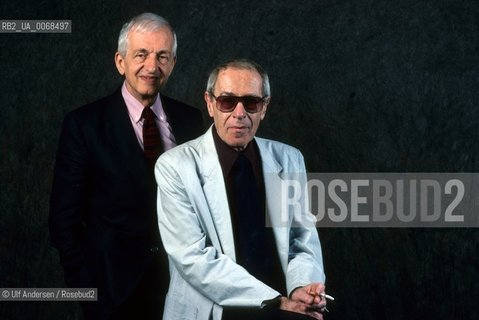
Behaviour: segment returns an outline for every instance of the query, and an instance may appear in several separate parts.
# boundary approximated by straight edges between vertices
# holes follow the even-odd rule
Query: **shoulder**
[[[168,165],[175,167],[182,167],[188,164],[192,164],[198,161],[201,156],[202,143],[205,137],[202,135],[197,138],[184,143],[177,146],[169,150],[161,155],[158,160],[160,163]]]
[[[179,101],[163,95],[160,96],[163,108],[173,129],[177,143],[183,143],[197,137],[204,132],[202,112],[198,109]]]
[[[265,150],[270,152],[275,156],[282,158],[286,156],[293,157],[302,157],[300,150],[290,145],[278,141],[256,137],[254,137],[261,151],[265,151]]]
[[[262,159],[264,165],[267,164],[267,171],[277,171],[292,172],[305,171],[304,157],[300,151],[296,148],[287,144],[272,140],[259,138],[255,137]]]
[[[160,98],[164,108],[165,108],[166,112],[171,113],[176,113],[191,114],[199,116],[201,116],[201,111],[198,109],[185,103],[167,96],[160,94]]]
[[[187,168],[191,169],[201,174],[214,170],[216,166],[219,166],[218,158],[214,144],[211,130],[211,126],[206,132],[196,138],[181,144],[167,151],[160,156],[157,162],[157,168],[159,163],[164,167],[168,167],[175,171],[179,171],[181,175],[187,174]]]
[[[121,94],[118,89],[115,93],[92,102],[71,111],[65,115],[61,128],[62,135],[81,135],[86,138],[90,138],[96,139],[99,133],[107,132],[104,129],[111,127],[123,126],[130,121],[127,109]]]
[[[70,118],[72,118],[82,122],[86,121],[90,121],[102,116],[106,113],[115,111],[122,106],[126,108],[126,106],[120,91],[119,89],[113,93],[109,95],[96,100],[92,102],[86,104],[73,110],[68,113],[65,118],[67,120]]]
[[[186,181],[194,181],[201,176],[202,169],[201,168],[205,161],[204,160],[201,143],[203,143],[204,135],[179,145],[163,153],[158,159],[155,166],[155,175],[159,186],[170,183],[170,182],[179,180]]]

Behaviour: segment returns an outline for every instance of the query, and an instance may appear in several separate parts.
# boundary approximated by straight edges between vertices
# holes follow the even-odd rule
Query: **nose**
[[[145,61],[145,69],[149,72],[154,72],[157,70],[159,62],[158,61],[155,56],[156,55],[149,54],[146,60]]]
[[[245,117],[246,117],[246,111],[242,102],[240,101],[239,101],[236,106],[234,110],[233,111],[233,117],[241,119]]]

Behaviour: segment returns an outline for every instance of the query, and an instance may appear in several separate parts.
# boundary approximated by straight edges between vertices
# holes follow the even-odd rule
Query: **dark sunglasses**
[[[216,107],[222,112],[232,112],[236,107],[239,102],[241,102],[246,112],[251,113],[256,113],[262,110],[262,108],[265,102],[267,97],[247,96],[219,96],[217,97],[211,93],[209,93],[216,101]]]

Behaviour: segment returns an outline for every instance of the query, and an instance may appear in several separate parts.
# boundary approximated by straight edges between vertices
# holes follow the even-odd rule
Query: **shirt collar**
[[[129,113],[134,122],[136,123],[140,122],[144,106],[129,92],[126,86],[126,82],[124,82],[122,86],[121,91],[123,97]],[[154,103],[150,107],[157,118],[163,121],[166,121],[166,115],[163,109],[159,93],[158,93]]]
[[[258,154],[255,145],[256,143],[254,139],[247,145],[245,149],[239,152],[235,150],[224,142],[219,136],[214,125],[212,129],[213,138],[218,155],[219,160],[223,173],[224,177],[228,176],[240,152],[244,154],[249,161],[253,164],[258,158]]]

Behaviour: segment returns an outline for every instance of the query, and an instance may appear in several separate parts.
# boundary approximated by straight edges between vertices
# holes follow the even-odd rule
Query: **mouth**
[[[233,132],[238,133],[239,133],[249,130],[249,127],[245,126],[230,126],[228,129]]]
[[[144,81],[147,82],[156,82],[159,77],[154,75],[142,75],[138,77]]]

